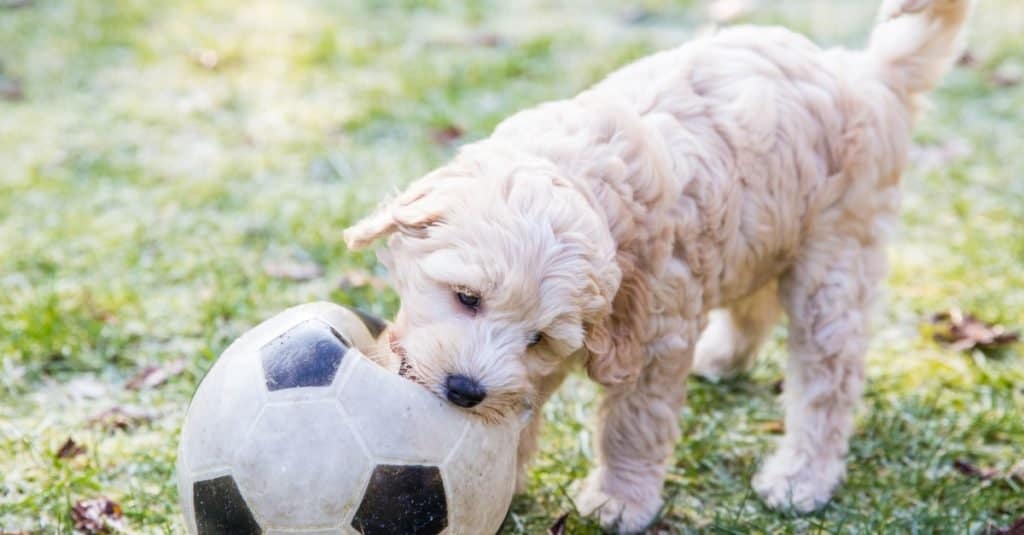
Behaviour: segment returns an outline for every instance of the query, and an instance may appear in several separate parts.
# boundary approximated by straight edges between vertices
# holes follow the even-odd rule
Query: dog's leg
[[[854,422],[854,411],[862,391],[864,380],[864,357],[868,343],[868,319],[870,306],[884,272],[884,255],[880,244],[866,244],[854,239],[830,236],[808,246],[798,261],[781,280],[781,297],[789,319],[789,355],[783,398],[786,411],[785,432],[774,454],[767,458],[753,480],[754,487],[766,504],[774,508],[808,512],[823,506],[845,475],[845,457]]]
[[[565,366],[540,380],[538,387],[538,398],[536,406],[532,410],[530,420],[522,431],[520,435],[517,453],[517,471],[516,494],[526,492],[527,478],[527,470],[536,453],[538,440],[538,435],[543,423],[542,407],[563,382],[571,367]]]
[[[678,412],[685,401],[686,386],[685,380],[692,362],[692,349],[701,326],[699,321],[669,321],[658,322],[667,332],[647,346],[646,367],[636,383],[610,388],[606,391],[601,403],[597,444],[598,466],[591,472],[576,503],[580,511],[586,514],[597,512],[604,527],[616,529],[620,533],[634,533],[640,531],[652,521],[662,505],[661,496],[667,465],[679,437]]]
[[[708,326],[701,335],[696,348],[694,364],[694,372],[707,378],[715,380],[734,376],[749,369],[753,364],[760,348],[779,318],[781,310],[778,300],[777,284],[773,281],[750,295],[732,304],[727,308],[713,311],[710,315]]]

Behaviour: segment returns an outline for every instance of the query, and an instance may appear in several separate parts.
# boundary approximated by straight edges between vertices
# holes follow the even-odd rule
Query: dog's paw
[[[604,529],[614,533],[623,534],[640,533],[653,521],[662,505],[660,494],[656,492],[653,496],[642,496],[643,492],[638,494],[636,488],[622,488],[622,495],[616,495],[613,490],[608,489],[609,485],[602,485],[600,476],[594,472],[586,481],[576,500],[576,506],[579,512],[585,516],[595,515]]]
[[[783,448],[766,460],[752,482],[753,487],[765,504],[776,510],[806,513],[819,509],[828,503],[834,490],[842,480],[845,474],[845,463],[840,459],[808,459],[805,454]]]
[[[693,373],[712,381],[730,378],[748,369],[752,361],[746,354],[742,354],[743,349],[737,339],[739,335],[729,324],[728,320],[719,320],[711,322],[699,339],[695,348],[693,369]]]

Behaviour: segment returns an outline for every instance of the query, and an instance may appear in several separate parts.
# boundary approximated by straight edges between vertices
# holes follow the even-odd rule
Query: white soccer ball
[[[288,309],[245,333],[224,352],[199,385],[187,413],[179,447],[178,478],[181,505],[189,534],[345,534],[489,534],[498,531],[513,495],[518,424],[485,425],[414,384],[368,361],[357,348],[368,347],[384,325],[381,321],[330,303],[313,303]]]

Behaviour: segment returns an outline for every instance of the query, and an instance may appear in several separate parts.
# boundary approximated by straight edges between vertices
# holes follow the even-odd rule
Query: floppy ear
[[[438,180],[428,176],[415,182],[404,192],[378,208],[374,213],[358,222],[344,231],[344,238],[349,248],[354,250],[363,249],[376,239],[398,231],[413,237],[425,237],[427,228],[443,223],[447,197],[437,187]]]
[[[621,274],[621,280],[611,302],[611,311],[600,320],[589,325],[584,344],[589,354],[586,366],[588,374],[594,381],[606,386],[613,386],[635,381],[641,373],[644,357],[644,348],[641,342],[641,335],[647,328],[649,309],[649,284],[634,260],[627,254],[620,253],[617,259],[618,269]]]

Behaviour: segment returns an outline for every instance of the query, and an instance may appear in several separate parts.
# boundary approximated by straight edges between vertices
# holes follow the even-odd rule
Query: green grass
[[[454,126],[469,140],[484,136],[503,116],[533,103],[571,95],[625,61],[688,39],[706,19],[703,3],[648,0],[629,10],[610,0],[594,3],[426,2],[38,0],[21,9],[0,8],[0,77],[22,83],[25,99],[0,104],[0,531],[69,533],[71,503],[103,494],[122,503],[129,532],[180,533],[173,470],[178,427],[194,385],[232,338],[287,305],[328,298],[390,316],[398,304],[392,291],[339,281],[383,275],[372,254],[346,252],[340,231],[387,193],[449,158],[454,146],[436,141],[437,131]],[[1024,356],[1020,345],[993,355],[954,353],[932,342],[924,325],[930,313],[956,305],[1018,329],[1024,325],[1024,87],[992,84],[993,73],[1022,68],[1024,8],[1014,0],[987,0],[978,11],[971,46],[978,61],[951,74],[919,128],[920,155],[905,179],[905,215],[891,247],[892,270],[870,357],[868,390],[851,451],[849,480],[826,509],[810,516],[792,517],[766,510],[751,492],[748,479],[777,436],[771,430],[781,415],[772,386],[781,376],[783,329],[750,376],[716,386],[691,379],[691,404],[680,416],[684,431],[669,478],[661,532],[980,533],[1024,515],[1024,483],[1005,476],[982,481],[955,471],[957,458],[1007,474],[1024,458]],[[588,420],[597,389],[577,376],[545,410],[549,422],[528,495],[516,500],[505,531],[536,534],[573,507],[569,496],[593,458]],[[764,1],[748,20],[791,25],[826,43],[858,43],[867,32],[875,2],[836,0],[774,8]],[[136,393],[123,385],[141,367],[185,357],[186,371],[159,388]],[[116,405],[142,408],[149,422],[113,432],[88,423],[92,415]],[[286,260],[318,263],[325,274],[304,282],[272,278],[263,265]],[[88,455],[57,461],[53,454],[68,435],[88,447]],[[594,524],[574,514],[567,521],[571,534],[596,532]]]

